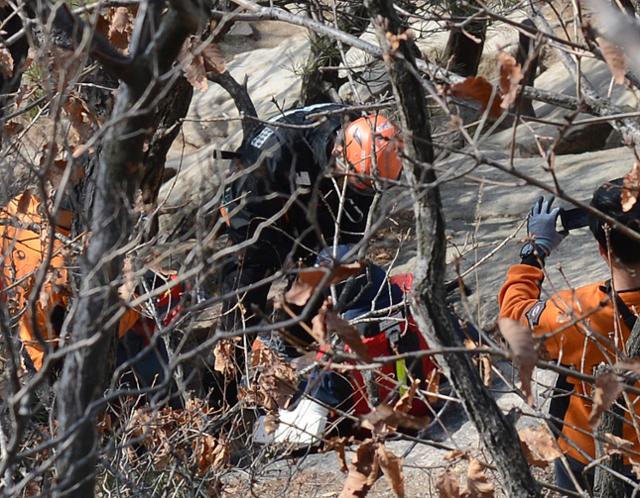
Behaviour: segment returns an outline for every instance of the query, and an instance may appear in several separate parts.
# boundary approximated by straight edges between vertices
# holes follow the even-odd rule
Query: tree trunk
[[[183,3],[178,0],[172,3],[153,35],[145,36],[149,22],[164,6],[157,2],[146,12],[139,13],[138,31],[133,34],[130,50],[133,55],[130,67],[125,64],[121,82],[112,116],[113,126],[106,132],[103,149],[97,164],[95,192],[90,223],[92,234],[81,266],[82,280],[79,298],[76,307],[70,341],[80,347],[65,357],[63,370],[58,386],[58,435],[62,437],[58,449],[56,468],[58,479],[57,496],[91,498],[94,493],[99,442],[95,431],[95,416],[101,408],[100,399],[107,381],[106,375],[114,361],[119,309],[117,287],[122,270],[123,250],[130,236],[132,206],[143,175],[144,145],[155,119],[155,102],[166,83],[161,77],[169,70],[187,36],[199,26],[192,7],[187,0]]]
[[[466,77],[476,75],[481,59],[486,35],[487,19],[474,19],[464,25],[464,28],[454,27],[451,29],[445,51],[445,60],[450,70],[462,76]],[[453,2],[451,6],[451,15],[455,18],[454,22],[458,23],[472,15],[477,13],[477,9],[462,4],[462,2]]]
[[[416,200],[414,205],[418,245],[417,264],[415,272],[412,310],[422,330],[427,330],[427,323],[430,318],[437,344],[446,347],[458,346],[460,342],[449,319],[446,307],[444,278],[446,249],[445,226],[439,190],[434,184],[436,177],[434,169],[428,166],[434,161],[430,128],[424,91],[420,81],[415,77],[417,70],[410,40],[400,40],[397,56],[390,53],[386,31],[397,34],[403,31],[393,9],[392,0],[367,0],[367,5],[374,23],[379,42],[383,48],[404,134],[404,151],[410,160],[403,163]],[[447,354],[443,359],[450,372],[450,378],[469,416],[474,423],[484,443],[492,455],[505,484],[507,497],[530,497],[539,496],[538,487],[521,452],[519,439],[514,427],[505,417],[485,388],[468,355]],[[416,161],[418,166],[414,168],[412,161]]]
[[[605,498],[615,496],[624,496],[625,490],[624,483],[618,478],[614,476],[609,472],[599,466],[595,469],[594,484],[594,496],[597,498]],[[597,435],[601,438],[606,432],[622,438],[623,428],[622,418],[625,416],[620,405],[625,400],[621,399],[612,408],[613,411],[608,411],[604,413],[597,428]],[[640,319],[636,319],[634,326],[626,343],[626,347],[629,358],[636,358],[640,357]],[[621,472],[623,467],[622,457],[619,455],[615,455],[610,458],[609,467],[617,472]],[[596,439],[596,457],[599,458],[603,457],[605,453],[603,443]]]

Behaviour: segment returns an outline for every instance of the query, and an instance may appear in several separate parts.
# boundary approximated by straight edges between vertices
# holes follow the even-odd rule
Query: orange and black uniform
[[[0,260],[0,300],[7,305],[12,318],[18,318],[19,336],[29,360],[37,371],[42,368],[46,352],[56,347],[71,293],[69,288],[67,267],[63,253],[65,245],[56,238],[51,242],[42,210],[41,200],[35,195],[27,191],[12,199],[0,212],[0,248],[2,256]],[[30,297],[34,289],[39,269],[45,261],[51,244],[52,253],[41,289],[33,307],[28,306]],[[127,310],[119,324],[119,337],[124,336],[139,320],[140,314],[133,310]],[[60,225],[55,227],[56,234],[68,236],[69,232],[63,227],[70,225],[71,212],[62,212],[58,218]]]
[[[599,363],[612,364],[616,361],[614,350],[622,350],[622,345],[614,346],[614,309],[606,281],[594,283],[576,289],[560,291],[547,299],[541,298],[541,286],[544,276],[543,271],[533,264],[515,264],[508,270],[507,279],[499,293],[500,316],[518,320],[527,325],[539,336],[544,336],[544,347],[550,359],[556,360],[561,364],[582,373],[593,375]],[[571,391],[562,429],[564,437],[559,437],[559,444],[565,454],[585,464],[595,456],[595,446],[588,420],[591,410],[592,388],[590,384],[568,376]],[[619,297],[632,314],[640,310],[640,289],[618,292]],[[627,413],[622,436],[634,444],[633,451],[640,452],[638,437]],[[624,319],[618,319],[622,343],[626,342],[631,329]],[[632,405],[636,397],[630,393]],[[635,411],[640,416],[640,405]]]

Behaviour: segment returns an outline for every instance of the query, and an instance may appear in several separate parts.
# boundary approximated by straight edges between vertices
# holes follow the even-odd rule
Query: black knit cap
[[[640,233],[640,199],[637,199],[633,206],[627,211],[623,211],[622,200],[623,191],[627,190],[624,186],[624,178],[616,178],[601,185],[594,193],[590,205],[624,225]],[[624,264],[635,264],[640,262],[640,242],[634,240],[612,228],[609,234],[612,253]],[[590,217],[590,228],[595,237],[603,248],[607,248],[607,238],[604,227],[607,223],[595,217]]]

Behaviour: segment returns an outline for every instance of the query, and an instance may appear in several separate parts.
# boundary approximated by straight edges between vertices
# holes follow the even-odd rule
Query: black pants
[[[124,372],[120,381],[121,385],[128,388],[135,388],[138,384],[142,387],[149,387],[162,384],[167,380],[166,369],[168,362],[168,353],[162,340],[156,340],[154,347],[146,347],[144,337],[129,331],[118,342],[116,352],[116,366],[120,366],[126,362],[130,362],[130,369]],[[182,408],[182,402],[177,392],[177,388],[174,381],[170,378],[168,388],[162,390],[156,395],[160,398],[169,397],[169,406],[176,408]]]

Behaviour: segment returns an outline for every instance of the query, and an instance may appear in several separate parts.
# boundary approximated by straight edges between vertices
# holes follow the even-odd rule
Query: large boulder
[[[621,145],[621,137],[616,141],[609,138],[613,128],[607,123],[599,122],[580,125],[580,121],[594,117],[587,114],[579,113],[542,102],[533,102],[536,117],[547,122],[542,123],[530,121],[516,129],[515,134],[511,128],[504,130],[489,137],[483,142],[482,147],[488,149],[504,148],[509,150],[512,145],[516,154],[522,157],[540,156],[540,144],[545,150],[560,137],[555,153],[559,155],[592,151]],[[610,70],[605,63],[592,59],[582,59],[581,70],[601,98],[610,98],[611,102],[625,109],[635,108],[637,104],[637,97],[623,85],[612,85]],[[574,78],[560,61],[552,65],[535,80],[535,88],[569,96],[576,96],[577,85]],[[571,118],[576,125],[567,132],[561,131],[567,123],[567,118]]]
[[[210,83],[207,91],[195,93],[183,126],[183,132],[170,151],[167,167],[174,169],[179,173],[163,186],[158,200],[162,207],[161,232],[171,232],[183,218],[185,212],[192,212],[198,206],[214,198],[222,181],[228,170],[229,160],[214,159],[213,150],[233,150],[239,146],[242,140],[242,127],[236,107],[229,94],[218,85]],[[246,80],[248,92],[253,101],[260,119],[266,119],[295,104],[300,90],[300,75],[296,72],[303,64],[309,53],[309,43],[303,30],[289,29],[287,37],[283,32],[283,23],[269,23],[270,29],[268,33],[260,31],[259,42],[246,42],[245,48],[252,48],[236,53],[227,64],[227,70],[240,84]],[[227,54],[232,48],[223,48]],[[257,44],[265,48],[254,48]],[[278,43],[273,47],[274,38]]]

